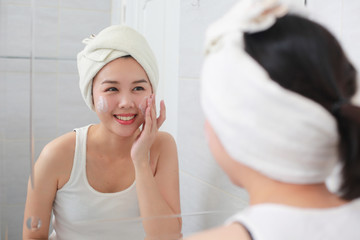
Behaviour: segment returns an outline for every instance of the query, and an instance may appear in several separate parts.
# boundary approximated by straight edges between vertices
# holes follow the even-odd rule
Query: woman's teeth
[[[136,115],[128,116],[118,116],[116,115],[115,117],[120,120],[127,121],[132,120],[135,116]]]

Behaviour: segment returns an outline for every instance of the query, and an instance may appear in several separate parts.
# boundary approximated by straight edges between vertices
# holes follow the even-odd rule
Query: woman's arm
[[[161,132],[157,130],[165,119],[165,107],[163,102],[160,104],[161,108],[160,117],[156,119],[154,103],[156,101],[152,98],[148,101],[148,105],[145,115],[145,126],[138,139],[134,144],[132,150],[132,157],[135,168],[136,185],[141,216],[144,218],[143,223],[146,234],[148,239],[154,238],[159,239],[170,239],[170,235],[179,238],[181,235],[181,217],[167,217],[175,214],[180,215],[179,177],[177,151],[175,142],[171,135]],[[151,147],[151,160],[157,160],[156,165],[155,172],[153,172],[149,157]]]
[[[158,159],[155,175],[154,176],[149,164],[145,164],[141,166],[136,167],[136,184],[141,215],[144,219],[143,224],[147,235],[151,240],[151,237],[157,237],[157,239],[174,239],[169,237],[171,236],[179,237],[181,233],[181,218],[172,216],[173,215],[178,215],[181,213],[180,206],[179,181],[179,176],[176,145],[174,139],[168,133],[159,133],[161,140],[153,145],[161,145],[161,153]]]
[[[23,226],[23,239],[48,239],[50,222],[53,202],[57,191],[63,177],[70,174],[68,170],[70,162],[65,159],[68,159],[66,145],[70,140],[72,133],[71,133],[54,140],[45,146],[34,166],[34,188],[32,188],[30,180],[28,184],[27,197],[25,206]],[[33,223],[33,229],[29,229],[27,221],[31,218],[36,220]],[[42,222],[40,227],[36,228],[38,218]],[[71,164],[70,166],[70,172],[71,170]]]

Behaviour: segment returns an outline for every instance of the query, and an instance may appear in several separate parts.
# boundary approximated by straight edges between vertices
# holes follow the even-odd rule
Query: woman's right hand
[[[158,130],[165,120],[166,118],[166,112],[165,105],[163,99],[160,103],[160,114],[157,119],[156,116],[155,95],[153,94],[146,100],[145,117],[143,127],[140,133],[137,138],[133,144],[131,151],[131,157],[134,163],[135,167],[142,163],[148,163],[149,157],[150,149],[156,137]]]

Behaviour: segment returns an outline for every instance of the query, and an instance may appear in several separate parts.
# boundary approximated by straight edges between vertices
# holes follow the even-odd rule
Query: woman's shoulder
[[[65,156],[70,153],[71,153],[75,150],[76,134],[75,132],[70,132],[56,138],[47,144],[43,149],[42,154],[46,154],[47,156],[55,158],[59,156],[59,155],[64,157],[65,154]]]
[[[167,145],[171,145],[176,144],[175,141],[174,137],[169,133],[164,131],[159,131],[156,137],[154,144],[159,144],[163,145],[163,144]]]
[[[73,158],[75,150],[76,136],[76,132],[70,132],[58,137],[46,144],[41,152],[39,157],[35,164],[41,165],[47,169],[47,170],[51,170],[55,171],[57,170],[61,171],[65,168],[70,168],[71,170]]]
[[[174,138],[170,133],[162,131],[159,131],[154,142],[152,147],[152,151],[154,150],[160,154],[164,152],[171,151],[176,151],[176,143]]]
[[[168,170],[177,166],[178,159],[177,158],[177,149],[176,145],[175,140],[172,135],[166,132],[160,131],[159,131],[153,144],[151,148],[151,167],[153,170],[153,172],[158,172],[159,166],[159,165],[163,166],[160,168]]]
[[[242,225],[237,223],[233,223],[233,224],[212,229],[199,233],[184,239],[185,240],[201,240],[222,239],[233,240],[231,239],[238,240],[251,240],[251,239],[247,231]]]

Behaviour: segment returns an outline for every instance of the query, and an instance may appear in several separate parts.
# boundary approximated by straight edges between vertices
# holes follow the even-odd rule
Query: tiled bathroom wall
[[[79,91],[76,64],[76,55],[83,47],[81,40],[92,33],[96,33],[110,23],[111,0],[98,1],[94,0],[85,1],[65,0],[35,0],[33,9],[30,0],[0,0],[0,90],[0,122],[1,126],[0,139],[1,143],[0,154],[0,218],[1,224],[0,239],[21,239],[22,231],[23,212],[26,195],[27,182],[30,171],[30,138],[29,134],[30,126],[29,120],[30,98],[30,79],[32,79],[32,93],[33,126],[35,153],[35,160],[45,144],[56,137],[75,128],[97,121],[95,114],[87,108],[82,99]],[[31,61],[31,51],[33,51],[33,61]]]

